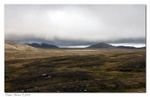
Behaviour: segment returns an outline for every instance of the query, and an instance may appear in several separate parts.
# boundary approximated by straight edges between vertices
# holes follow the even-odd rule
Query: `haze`
[[[70,45],[71,43],[82,42],[95,42],[110,41],[114,41],[118,42],[124,40],[129,40],[130,43],[131,41],[130,40],[134,40],[141,43],[145,38],[145,5],[11,5],[7,4],[6,6],[5,4],[5,40],[21,41],[38,41],[38,42],[42,41],[62,43],[64,44],[71,40]]]

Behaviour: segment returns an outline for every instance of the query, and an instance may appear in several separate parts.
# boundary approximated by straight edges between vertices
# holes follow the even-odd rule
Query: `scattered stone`
[[[86,92],[88,90],[85,89],[84,91]]]
[[[60,91],[57,91],[58,94]]]
[[[139,91],[140,94],[142,91]]]
[[[89,84],[87,84],[86,87],[89,87]]]
[[[51,76],[48,76],[48,78],[51,78]]]
[[[34,90],[32,89],[27,89],[26,92],[34,92]]]
[[[42,74],[42,78],[43,77],[49,76],[46,74]]]
[[[65,87],[67,86],[63,86],[63,89],[67,88]]]
[[[35,91],[39,90],[38,89],[38,87],[34,87]]]

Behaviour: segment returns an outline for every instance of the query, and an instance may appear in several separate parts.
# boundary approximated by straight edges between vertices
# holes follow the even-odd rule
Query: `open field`
[[[146,92],[146,58],[145,49],[134,50],[116,49],[64,49],[40,50],[35,51],[12,51],[6,50],[5,53],[5,92]]]

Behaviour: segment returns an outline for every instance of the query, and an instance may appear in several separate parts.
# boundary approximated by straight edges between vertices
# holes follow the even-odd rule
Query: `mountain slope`
[[[33,51],[38,50],[36,48],[23,44],[15,42],[9,41],[5,41],[5,51],[22,51],[31,50],[35,50]]]
[[[53,49],[60,48],[58,46],[50,44],[42,43],[43,44],[33,43],[32,44],[28,44],[26,45],[32,46],[38,48],[44,48],[49,49]]]
[[[105,43],[97,43],[99,44],[95,44],[88,47],[86,48],[112,48],[125,49],[145,49],[146,47],[137,48],[132,46],[113,46],[109,44]]]
[[[104,43],[97,43],[99,44],[95,44],[88,47],[86,48],[116,48],[114,46]]]

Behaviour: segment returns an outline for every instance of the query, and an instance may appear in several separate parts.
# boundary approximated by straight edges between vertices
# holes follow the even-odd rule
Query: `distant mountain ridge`
[[[113,48],[126,49],[145,49],[146,47],[137,48],[132,46],[113,46],[109,44],[105,43],[100,43],[92,45],[91,45],[88,47],[86,48],[96,48],[94,49],[103,48]]]
[[[88,47],[86,48],[115,48],[115,47],[109,44],[103,43],[99,43],[97,44],[91,45]]]
[[[52,44],[42,43],[41,44],[37,43],[28,43],[22,44],[17,42],[9,41],[5,41],[5,49],[6,51],[13,50],[18,50],[22,51],[26,50],[24,51],[28,50],[37,51],[38,49],[36,48],[47,49],[62,49],[57,46]],[[132,46],[115,46],[105,43],[97,43],[99,44],[89,45],[91,46],[84,48],[87,49],[146,49],[146,47],[137,48]],[[80,49],[79,47],[78,49]]]
[[[36,43],[30,43],[32,44],[26,43],[28,45],[34,47],[39,48],[52,49],[58,49],[59,47],[55,45],[43,43],[40,44]]]

